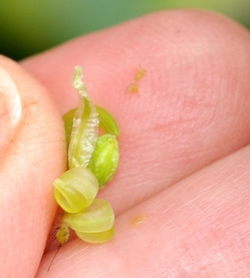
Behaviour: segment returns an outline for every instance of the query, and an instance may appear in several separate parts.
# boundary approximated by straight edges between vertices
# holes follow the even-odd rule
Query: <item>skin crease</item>
[[[5,203],[4,194],[1,194],[1,223],[8,223],[2,227],[3,243],[8,245],[2,254],[1,263],[4,267],[4,277],[33,277],[37,268],[37,277],[245,277],[250,276],[250,206],[250,166],[250,118],[249,114],[250,94],[250,35],[244,28],[226,18],[206,12],[178,10],[153,14],[70,42],[24,61],[20,64],[46,87],[62,113],[77,105],[77,98],[70,83],[74,65],[81,64],[84,70],[84,80],[95,103],[108,109],[116,118],[120,127],[121,160],[118,172],[114,179],[99,195],[111,202],[117,215],[115,239],[103,245],[91,245],[75,239],[63,246],[48,273],[47,269],[55,251],[47,253],[39,263],[55,210],[50,181],[62,172],[64,163],[60,158],[65,156],[60,119],[53,105],[53,100],[48,98],[44,88],[12,62],[1,57],[0,65],[12,73],[20,93],[25,92],[30,97],[38,93],[39,99],[35,112],[24,105],[22,109],[28,109],[17,134],[6,153],[0,177],[13,183],[23,181],[25,189],[12,190],[7,199],[8,204],[16,204],[9,209]],[[140,81],[138,94],[130,94],[127,90],[140,66],[146,69],[146,74]],[[11,155],[19,141],[24,142],[38,152],[34,158],[33,153]],[[19,168],[13,179],[13,165],[17,165],[24,156],[26,168]],[[16,228],[16,224],[22,227],[21,239],[16,229],[9,235],[10,227]],[[38,192],[34,190],[34,183],[42,184]],[[30,112],[40,117],[38,122]],[[14,253],[11,260],[5,254]],[[45,156],[38,151],[44,147]],[[34,198],[26,198],[28,191]],[[35,162],[36,172],[26,169],[32,169]],[[35,217],[24,219],[32,213]],[[47,132],[46,124],[53,133]],[[28,127],[31,133],[24,133]],[[26,120],[33,124],[25,125]],[[16,221],[14,215],[20,216]]]

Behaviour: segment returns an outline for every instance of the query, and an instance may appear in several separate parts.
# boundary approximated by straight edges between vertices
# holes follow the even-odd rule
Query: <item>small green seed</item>
[[[99,137],[97,142],[96,147],[89,163],[87,167],[91,170],[96,177],[99,183],[99,187],[101,188],[108,182],[112,179],[117,170],[119,161],[119,149],[118,142],[115,136],[110,134],[106,134]]]

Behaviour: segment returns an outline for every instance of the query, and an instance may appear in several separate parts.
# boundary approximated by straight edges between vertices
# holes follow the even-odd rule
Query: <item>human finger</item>
[[[8,145],[4,145],[0,163],[0,209],[1,237],[0,241],[1,249],[0,260],[2,277],[24,277],[34,277],[42,256],[50,227],[56,210],[56,205],[52,193],[53,188],[52,183],[54,179],[62,173],[66,165],[65,137],[61,117],[45,88],[35,80],[17,64],[10,59],[0,56],[0,97],[4,97],[0,102],[4,117],[4,128],[0,131],[2,136],[7,140]]]
[[[37,277],[54,277],[62,274],[66,277],[161,277],[181,277],[185,276],[194,277],[249,277],[250,273],[249,245],[250,223],[249,215],[250,211],[249,203],[250,199],[249,185],[250,181],[250,148],[249,146],[216,162],[136,206],[119,216],[116,223],[116,234],[113,240],[103,245],[90,245],[76,239],[61,248],[49,272],[47,268],[55,252],[48,253],[44,258]]]
[[[105,107],[115,115],[122,131],[119,139],[121,150],[121,159],[118,173],[113,181],[99,194],[112,203],[117,214],[122,212],[220,158],[248,144],[250,136],[249,122],[250,84],[249,80],[250,58],[249,50],[250,44],[249,32],[237,24],[224,17],[205,12],[180,10],[156,13],[113,28],[74,40],[54,49],[25,61],[21,64],[41,81],[53,94],[63,113],[77,104],[77,99],[71,88],[71,76],[73,67],[80,63],[84,69],[84,79],[95,102]],[[147,73],[140,81],[138,94],[131,93],[127,88],[134,80],[134,75],[141,66]],[[60,74],[54,75],[58,70]]]

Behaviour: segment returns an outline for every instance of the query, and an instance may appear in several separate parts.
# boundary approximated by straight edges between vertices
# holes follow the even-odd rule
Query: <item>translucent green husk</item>
[[[54,195],[57,202],[63,210],[69,213],[75,213],[80,211],[91,204],[96,196],[99,188],[99,185],[97,180],[93,173],[88,169],[83,166],[83,167],[72,168],[64,173],[59,178],[54,181]]]
[[[85,85],[82,81],[82,69],[78,65],[75,69],[73,80],[73,85],[75,89],[79,92],[80,98],[79,106],[76,111],[74,116],[71,137],[69,145],[68,156],[68,160],[69,168],[84,166],[88,166],[87,165],[94,150],[95,146],[98,136],[98,132],[99,120],[97,111],[90,98]]]
[[[95,199],[91,204],[91,205],[79,212],[73,214],[65,213],[62,218],[62,222],[69,226],[72,229],[78,232],[87,233],[92,233],[108,231],[113,227],[114,223],[114,213],[112,208],[109,202],[105,200],[99,199]]]
[[[101,188],[108,182],[112,179],[117,170],[119,161],[119,151],[118,142],[116,138],[116,136],[110,134],[106,134],[99,137],[94,151],[90,161],[88,165],[88,167],[93,173],[96,177],[99,183],[99,187]]]

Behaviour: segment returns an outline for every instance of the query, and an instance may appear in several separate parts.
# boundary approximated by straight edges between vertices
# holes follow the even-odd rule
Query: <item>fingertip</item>
[[[20,121],[22,113],[22,109],[20,97],[15,84],[8,74],[4,69],[0,67],[0,162],[3,158],[4,152],[10,143],[14,135]]]
[[[0,187],[0,207],[1,211],[0,220],[2,224],[1,229],[1,245],[2,250],[0,258],[2,269],[2,276],[7,277],[17,276],[21,277],[25,271],[27,277],[34,277],[41,258],[56,207],[52,192],[53,188],[52,183],[54,179],[62,173],[66,166],[66,151],[63,124],[61,117],[54,103],[49,97],[45,88],[35,80],[17,64],[9,59],[2,56],[0,58],[0,65],[12,80],[13,84],[10,81],[7,76],[3,76],[3,82],[7,82],[8,88],[14,86],[21,102],[22,112],[18,127],[11,140],[2,157],[0,175],[1,182]]]
[[[249,143],[250,134],[249,123],[250,86],[249,79],[250,57],[250,37],[248,31],[228,18],[208,12],[189,10],[171,10],[152,14],[127,22],[118,26],[77,39],[37,56],[24,61],[23,65],[54,93],[54,97],[61,107],[61,111],[66,111],[75,106],[77,102],[69,81],[75,64],[83,65],[84,80],[95,103],[108,109],[116,118],[121,131],[120,139],[121,157],[118,173],[110,185],[101,193],[114,204],[116,211],[120,212],[168,186]],[[136,73],[141,67],[147,72],[139,81],[134,94],[128,88],[135,80]],[[59,74],[53,75],[63,59],[64,62]],[[130,197],[133,189],[133,198]]]

